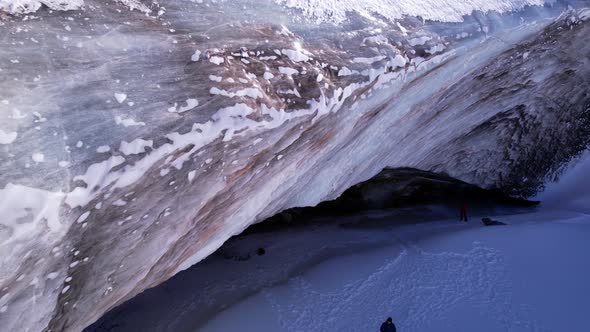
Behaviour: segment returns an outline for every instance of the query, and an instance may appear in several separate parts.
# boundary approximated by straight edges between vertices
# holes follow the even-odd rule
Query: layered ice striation
[[[4,11],[11,14],[23,14],[32,13],[40,9],[44,5],[51,9],[64,11],[71,10],[75,10],[79,9],[83,6],[84,2],[83,0],[0,0],[0,10]]]
[[[590,55],[588,9],[568,10],[566,3],[527,8],[515,13],[465,16],[460,23],[439,23],[408,16],[399,19],[349,12],[345,21],[309,22],[297,2],[205,1],[85,1],[80,10],[56,11],[53,2],[38,2],[50,7],[31,14],[8,15],[0,13],[0,248],[0,320],[7,331],[81,330],[109,309],[199,261],[249,225],[290,207],[312,205],[338,196],[351,185],[370,178],[386,166],[407,166],[447,173],[463,180],[512,194],[529,195],[542,185],[544,178],[587,147],[590,135],[588,90],[590,75],[585,59]],[[21,2],[1,2],[3,9]],[[520,8],[525,2],[498,11]],[[570,3],[582,8],[583,2]]]
[[[417,0],[370,0],[366,1],[350,0],[331,0],[327,1],[321,0],[274,0],[277,2],[283,4],[287,7],[301,10],[305,17],[314,19],[320,22],[331,21],[341,22],[345,20],[349,13],[356,13],[365,17],[375,19],[380,16],[392,20],[399,19],[408,16],[420,17],[426,20],[433,20],[445,22],[462,22],[465,15],[470,15],[475,11],[484,12],[495,11],[500,13],[518,10],[528,6],[539,6],[544,4],[546,0],[499,0],[489,1],[485,0],[463,1]]]
[[[282,5],[287,8],[297,9],[300,13],[302,18],[316,20],[320,22],[330,21],[335,22],[343,22],[349,13],[355,13],[367,17],[381,16],[391,20],[399,19],[405,16],[414,16],[429,20],[434,20],[446,22],[459,22],[463,20],[463,16],[468,15],[475,11],[486,12],[490,11],[505,12],[519,10],[527,6],[537,6],[545,4],[546,0],[496,0],[492,1],[484,0],[460,1],[418,0],[405,1],[399,0],[368,0],[364,1],[352,0],[266,0],[266,2],[272,2]],[[0,0],[0,9],[11,14],[25,14],[35,12],[43,5],[51,9],[64,11],[81,9],[85,5],[84,0]],[[114,2],[119,2],[127,6],[131,9],[137,9],[145,13],[151,13],[151,6],[159,6],[157,2],[145,0],[104,0]],[[200,0],[192,2],[203,3],[210,3],[217,4],[228,0]],[[89,0],[89,6],[94,5]]]
[[[83,9],[84,5],[85,5],[84,0],[0,0],[0,10],[10,14],[28,14],[33,13],[40,9],[43,6],[53,10],[66,11]],[[145,5],[141,0],[109,0],[113,2],[118,2],[125,5],[132,10],[138,10],[147,13],[151,13],[147,0]],[[90,6],[94,5],[94,2],[90,2]]]

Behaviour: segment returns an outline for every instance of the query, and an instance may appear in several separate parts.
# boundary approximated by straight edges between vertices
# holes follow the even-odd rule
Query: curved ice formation
[[[312,1],[306,0],[274,0],[288,7],[301,10],[306,17],[314,19],[319,22],[326,21],[343,22],[349,13],[356,13],[365,17],[375,18],[381,16],[393,20],[400,19],[406,16],[420,17],[426,20],[449,22],[462,22],[464,15],[470,15],[475,11],[484,12],[495,11],[500,13],[519,10],[527,6],[542,6],[546,0],[498,0],[490,1],[486,0],[464,1],[415,0],[367,0],[363,1],[353,0],[316,0]]]
[[[426,20],[432,20],[446,22],[462,22],[463,16],[472,14],[474,11],[483,12],[495,11],[501,13],[520,10],[527,6],[542,6],[546,0],[493,0],[451,1],[429,0],[332,0],[266,0],[275,2],[286,7],[299,10],[304,18],[312,19],[318,22],[343,22],[349,13],[354,13],[366,17],[372,17],[381,16],[391,20],[399,19],[405,16],[421,17]],[[23,14],[36,12],[42,5],[55,10],[77,10],[84,6],[84,0],[0,0],[0,9],[11,14]],[[123,3],[131,9],[137,9],[146,13],[151,12],[150,7],[155,4],[148,1],[134,0],[110,0],[110,1]],[[211,0],[202,0],[196,2],[203,3]]]
[[[13,14],[22,14],[31,13],[36,11],[44,5],[51,9],[67,11],[68,10],[75,10],[80,8],[84,4],[84,0],[0,0],[0,9],[8,13]]]
[[[49,8],[49,9],[62,11],[79,10],[85,5],[84,0],[0,0],[0,10],[4,11],[10,14],[26,14],[33,13],[40,9],[43,5]],[[143,4],[140,0],[110,0],[114,2],[119,2],[127,6],[131,10],[136,9],[145,13],[151,12],[147,5]]]
[[[409,16],[391,22],[391,18],[352,14],[343,24],[301,22],[282,2],[220,1],[135,2],[86,0],[79,11],[38,10],[34,15],[0,15],[0,305],[1,327],[10,331],[79,331],[112,307],[203,259],[230,237],[255,222],[289,207],[311,205],[336,197],[347,188],[378,173],[384,166],[408,166],[446,173],[469,182],[527,196],[540,187],[546,175],[583,150],[590,140],[589,87],[590,69],[583,60],[590,54],[588,9],[567,10],[567,2],[544,8],[532,7],[513,14],[476,14],[464,17],[460,24],[429,22]],[[150,11],[128,10],[136,2]],[[72,3],[43,1],[47,5]],[[584,1],[571,2],[578,9]]]

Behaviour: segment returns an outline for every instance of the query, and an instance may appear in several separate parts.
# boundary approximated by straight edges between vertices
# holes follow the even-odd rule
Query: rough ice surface
[[[0,144],[10,144],[15,141],[18,135],[17,132],[5,132],[2,130],[0,130]]]
[[[590,213],[590,205],[587,203],[590,202],[590,178],[586,175],[590,174],[590,152],[586,152],[567,169],[563,177],[559,178],[559,182],[552,182],[547,185],[546,190],[538,194],[535,199],[542,201],[544,206],[548,208],[559,209],[566,209],[586,213]]]
[[[479,221],[481,210],[470,213],[470,222],[465,224],[439,216],[457,214],[440,207],[414,208],[410,214],[394,210],[365,212],[357,215],[322,218],[303,227],[251,233],[230,240],[215,255],[157,287],[146,292],[112,311],[85,331],[121,330],[228,331],[236,330],[275,331],[376,330],[385,317],[392,316],[399,329],[411,331],[534,331],[555,330],[586,331],[586,309],[590,303],[590,290],[586,281],[590,276],[590,265],[584,263],[590,224],[587,205],[575,204],[588,196],[589,188],[585,183],[573,183],[590,165],[587,155],[569,168],[558,183],[551,183],[539,197],[543,199],[542,206],[526,212],[503,208],[485,211],[509,226],[486,227]],[[265,255],[257,256],[256,249],[265,247]],[[434,213],[442,219],[433,221]]]
[[[66,11],[81,9],[84,5],[84,0],[0,0],[0,9],[11,14],[27,14],[36,12],[42,6],[46,6],[51,9],[55,10]],[[150,9],[140,0],[110,0],[114,2],[119,2],[125,5],[132,10],[136,9],[145,13],[149,13]]]
[[[79,9],[84,4],[84,0],[0,0],[0,10],[2,10],[12,14],[24,14],[31,13],[36,11],[43,5],[55,10],[63,10],[63,11]]]
[[[126,100],[127,96],[126,94],[122,93],[115,93],[114,95],[118,103],[122,103]]]
[[[525,8],[517,13],[499,14],[533,3],[494,2],[463,8],[463,1],[447,4],[452,12],[439,14],[453,21],[475,9],[498,12],[461,17],[461,24],[425,21],[435,2],[410,3],[416,11],[375,17],[362,8],[327,15],[321,2],[308,2],[319,8],[311,16],[299,2],[251,1],[157,2],[85,0],[83,10],[57,11],[57,3],[33,2],[35,14],[11,16],[0,12],[0,216],[0,320],[8,331],[81,330],[111,308],[202,260],[229,238],[251,224],[289,207],[312,205],[335,197],[352,185],[373,176],[386,166],[408,166],[443,172],[470,182],[516,194],[532,194],[550,173],[584,149],[587,142],[587,91],[590,70],[581,60],[589,55],[587,10],[568,9],[565,4]],[[319,26],[305,19],[333,15]],[[22,13],[33,9],[9,9],[5,0],[2,9]],[[588,3],[577,1],[570,3],[575,9]],[[418,44],[409,40],[429,36]],[[65,286],[66,276],[74,278]]]
[[[368,0],[362,1],[348,0],[274,0],[288,7],[302,10],[306,16],[321,21],[335,21],[339,22],[345,20],[348,12],[356,12],[363,16],[370,17],[381,15],[389,19],[393,20],[408,16],[422,17],[423,19],[450,22],[461,22],[464,16],[476,11],[486,12],[491,11],[503,12],[521,9],[526,6],[543,5],[545,0],[496,0],[490,1],[484,0],[462,1],[416,0]]]
[[[455,331],[459,330],[500,331],[587,330],[586,309],[590,304],[590,288],[586,285],[590,274],[590,265],[582,263],[589,248],[586,239],[590,225],[587,202],[590,191],[585,179],[590,163],[590,154],[586,154],[572,165],[558,182],[550,184],[537,198],[544,200],[539,210],[532,213],[498,216],[508,227],[484,227],[476,220],[481,216],[472,216],[470,225],[457,225],[455,221],[442,221],[432,224],[373,230],[349,230],[346,235],[332,234],[328,227],[310,232],[287,231],[270,235],[261,234],[252,244],[244,241],[232,249],[238,252],[251,250],[248,246],[264,243],[270,256],[261,258],[256,268],[285,264],[284,251],[291,254],[291,266],[302,265],[307,267],[301,272],[285,281],[267,280],[266,284],[274,284],[224,309],[200,327],[199,331],[228,331],[238,328],[262,331],[317,331],[350,329],[356,331],[376,331],[385,317],[393,316],[398,329],[405,331]],[[279,247],[306,243],[306,248],[346,246],[347,241],[349,246],[366,247],[346,254],[328,258],[316,265],[305,265],[305,254],[297,254]],[[247,266],[243,263],[240,277],[230,282],[245,288],[261,286],[248,277]],[[392,240],[374,240],[389,232]],[[218,285],[219,296],[223,297],[222,285]],[[380,246],[373,243],[383,241]]]
[[[125,155],[129,155],[138,154],[146,152],[146,147],[150,147],[151,148],[153,144],[153,140],[147,140],[139,139],[140,138],[136,139],[131,142],[122,141],[120,147],[119,146],[119,151]]]
[[[347,13],[354,12],[370,17],[376,14],[382,15],[391,20],[398,19],[404,16],[417,16],[430,20],[436,20],[448,22],[461,22],[464,16],[476,11],[486,12],[491,11],[503,12],[521,9],[526,6],[543,5],[546,0],[499,0],[489,1],[485,0],[463,1],[413,0],[409,1],[395,0],[370,0],[366,1],[348,0],[312,0],[272,0],[276,3],[303,11],[305,16],[320,21],[333,21],[340,22],[346,19]],[[56,10],[75,10],[84,5],[84,0],[0,0],[0,9],[13,14],[31,13],[36,11],[43,5]],[[113,0],[124,4],[131,9],[137,9],[144,12],[150,12],[149,7],[137,0]]]

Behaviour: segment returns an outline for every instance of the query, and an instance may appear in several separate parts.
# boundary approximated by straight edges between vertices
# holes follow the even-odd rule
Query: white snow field
[[[590,262],[587,257],[590,247],[590,216],[587,203],[590,154],[585,154],[578,162],[566,170],[559,183],[552,183],[537,197],[543,201],[540,207],[522,210],[491,210],[491,218],[506,222],[506,226],[485,226],[480,222],[482,215],[471,215],[470,223],[462,223],[452,216],[457,212],[439,208],[415,209],[415,214],[393,210],[373,211],[363,214],[338,218],[322,218],[305,226],[251,234],[231,239],[215,254],[163,284],[147,291],[111,312],[85,332],[120,331],[261,331],[377,331],[381,322],[390,315],[401,331],[587,331],[590,302]],[[258,257],[255,253],[260,246],[266,249],[265,255]],[[444,220],[427,221],[433,214]]]
[[[485,227],[476,219],[465,225],[453,221],[405,227],[390,245],[355,254],[341,256],[327,260],[277,286],[268,288],[228,308],[212,319],[200,331],[378,331],[380,323],[388,316],[392,316],[400,331],[588,331],[588,315],[590,307],[590,262],[587,257],[590,247],[590,215],[568,211],[541,211],[499,218],[510,225]]]
[[[200,331],[378,331],[380,323],[390,315],[401,331],[588,331],[590,307],[590,241],[590,221],[587,179],[590,157],[587,152],[575,166],[569,168],[558,183],[549,184],[546,191],[538,196],[544,203],[534,212],[497,217],[508,225],[484,227],[479,216],[473,216],[467,225],[452,220],[407,226],[393,229],[373,229],[374,238],[380,238],[388,232],[392,239],[387,245],[374,247],[368,246],[367,250],[328,259],[277,285],[265,289],[228,308],[209,321]],[[351,241],[347,235],[335,237],[328,241],[316,235],[310,235],[306,244],[309,248],[317,247],[316,241],[332,242],[327,247],[343,241]],[[372,238],[369,230],[358,237]],[[288,260],[288,249],[281,253]]]

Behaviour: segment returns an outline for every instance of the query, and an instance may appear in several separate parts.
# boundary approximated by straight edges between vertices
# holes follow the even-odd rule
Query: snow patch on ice
[[[122,103],[127,99],[127,95],[123,93],[115,93],[114,96],[118,103]]]
[[[200,61],[199,60],[201,55],[201,51],[197,50],[196,50],[194,54],[191,56],[191,60],[194,62]]]
[[[145,123],[140,121],[140,122],[133,120],[135,119],[129,118],[124,118],[121,116],[115,116],[115,123],[118,125],[123,125],[124,127],[139,126],[145,126]]]
[[[353,71],[346,67],[343,67],[339,70],[338,75],[340,77],[345,76],[349,76],[354,74],[358,72],[354,71]]]
[[[51,233],[58,233],[64,231],[67,224],[62,221],[59,213],[64,194],[60,192],[52,192],[44,190],[16,184],[9,183],[2,189],[0,189],[0,214],[2,217],[0,220],[0,228],[5,228],[9,230],[8,234],[12,234],[5,240],[0,239],[0,245],[5,245],[14,241],[23,242],[28,239],[35,238],[39,241],[43,241],[45,236],[37,238],[40,230],[45,229],[46,236],[50,236]]]
[[[366,17],[382,16],[392,21],[408,16],[421,17],[426,20],[449,22],[463,22],[463,16],[468,15],[475,11],[480,11],[484,12],[495,11],[502,13],[521,9],[526,6],[540,6],[544,5],[544,0],[483,0],[461,1],[457,0],[451,1],[429,0],[368,0],[364,1],[350,0],[334,0],[330,1],[320,0],[274,0],[275,2],[300,11],[302,16],[320,22],[333,22],[340,23],[346,21],[348,13],[355,12]]]
[[[86,212],[81,215],[80,216],[76,221],[77,223],[81,223],[85,221],[89,216],[91,212],[92,211],[88,211]]]
[[[281,53],[285,55],[294,62],[305,62],[309,61],[310,58],[301,51],[297,50],[285,49],[283,49]]]
[[[52,272],[50,273],[45,277],[50,280],[54,280],[59,274],[58,272]]]
[[[263,76],[264,79],[269,80],[275,77],[274,76],[273,74],[269,72],[265,72]]]
[[[110,147],[107,145],[103,145],[105,146],[99,146],[96,150],[97,153],[105,153],[110,151]]]
[[[431,40],[431,37],[429,36],[423,36],[414,38],[408,40],[408,42],[410,45],[411,46],[415,46],[424,45],[427,41]]]
[[[128,203],[122,199],[119,199],[114,202],[113,201],[113,205],[118,206],[124,206]]]
[[[44,162],[45,158],[43,153],[33,153],[31,157],[33,161],[37,162],[38,163]]]
[[[358,63],[371,65],[376,62],[378,62],[386,58],[386,56],[377,56],[369,58],[361,57],[357,57],[353,58],[353,62]]]
[[[225,90],[222,90],[216,87],[212,87],[209,92],[213,95],[220,95],[225,96],[230,98],[237,97],[249,97],[253,99],[262,98],[262,92],[257,88],[247,88],[233,92],[229,92]]]
[[[300,98],[302,97],[297,89],[288,89],[286,90],[279,90],[278,92],[281,94],[289,94],[294,95]]]
[[[223,57],[215,56],[213,56],[208,60],[212,63],[216,65],[220,65],[221,64],[225,61]]]
[[[293,68],[287,67],[279,67],[279,72],[283,74],[291,77],[291,76],[299,74],[299,71]]]
[[[209,80],[216,82],[221,82],[223,78],[219,76],[213,75],[209,75]]]
[[[53,10],[61,10],[65,11],[70,10],[74,10],[78,9],[84,5],[84,0],[0,0],[0,10],[4,11],[11,14],[26,14],[31,13],[37,11],[43,4]]]
[[[121,164],[125,161],[125,158],[121,156],[113,156],[108,159],[98,163],[89,166],[84,175],[75,176],[73,180],[76,181],[82,181],[87,185],[74,188],[69,194],[68,192],[65,202],[72,208],[88,204],[94,196],[95,190],[111,183],[115,180],[112,176],[109,176],[109,171],[113,168]]]
[[[146,140],[138,138],[139,139],[136,139],[131,142],[122,141],[120,145],[119,149],[123,154],[128,155],[133,155],[143,153],[145,152],[147,147],[152,147],[153,145],[153,140]]]
[[[37,11],[43,4],[53,10],[67,11],[80,9],[84,4],[84,0],[0,0],[0,10],[4,11],[11,14],[28,14]],[[131,10],[137,10],[147,14],[151,12],[149,8],[138,0],[112,0],[123,4]]]
[[[16,139],[18,135],[17,132],[6,132],[0,129],[0,144],[9,144],[13,143]]]
[[[196,171],[194,170],[189,172],[187,177],[189,182],[192,182],[194,179],[196,175]]]
[[[151,10],[144,4],[138,0],[116,0],[114,1],[119,2],[126,6],[131,10],[137,10],[139,11],[147,14],[151,12]]]
[[[179,106],[178,103],[174,103],[174,106],[169,108],[168,109],[167,111],[171,113],[183,113],[191,110],[198,106],[199,104],[198,100],[195,98],[190,98],[185,101],[186,102],[186,106]]]

